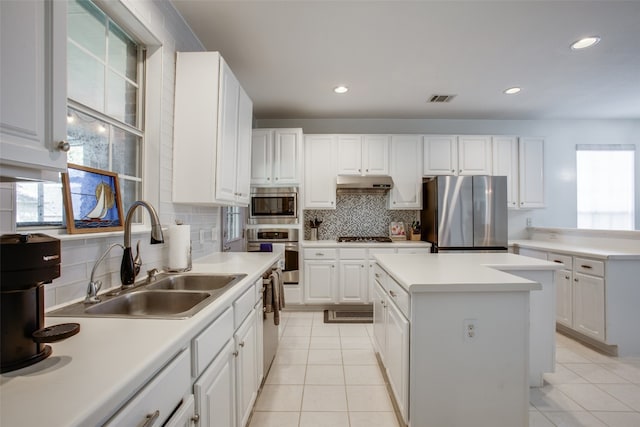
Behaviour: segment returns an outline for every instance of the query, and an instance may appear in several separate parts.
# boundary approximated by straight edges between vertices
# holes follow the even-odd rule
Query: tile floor
[[[373,350],[371,325],[323,324],[323,312],[284,312],[282,318],[282,334],[278,353],[254,408],[250,427],[399,427]],[[557,335],[557,372],[545,376],[545,387],[530,390],[530,427],[640,427],[640,358],[614,358],[605,356],[561,335]]]

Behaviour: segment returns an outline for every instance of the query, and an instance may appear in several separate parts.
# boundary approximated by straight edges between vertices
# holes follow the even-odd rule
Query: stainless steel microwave
[[[298,192],[296,187],[266,188],[257,187],[251,189],[251,197],[248,222],[250,224],[298,224],[298,206],[297,204]]]

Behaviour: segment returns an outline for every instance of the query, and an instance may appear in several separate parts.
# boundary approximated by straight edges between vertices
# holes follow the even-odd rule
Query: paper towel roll
[[[278,262],[278,266],[282,269],[284,269],[285,261],[284,262],[285,252],[285,244],[275,243],[273,244],[272,245],[272,251],[273,253],[277,253],[281,257],[279,261]]]
[[[183,270],[187,268],[189,264],[190,240],[190,225],[181,224],[179,225],[173,225],[169,227],[169,263],[168,268],[171,270]]]

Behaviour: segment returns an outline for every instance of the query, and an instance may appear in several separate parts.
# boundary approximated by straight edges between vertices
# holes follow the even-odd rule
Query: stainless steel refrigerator
[[[421,212],[422,240],[432,242],[432,252],[477,251],[506,252],[508,235],[507,198],[507,182],[504,176],[439,176],[423,181],[423,208]]]

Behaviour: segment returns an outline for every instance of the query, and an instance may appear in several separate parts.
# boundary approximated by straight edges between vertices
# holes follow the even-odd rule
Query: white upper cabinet
[[[389,175],[389,136],[385,135],[338,135],[338,175]]]
[[[424,136],[424,147],[423,176],[448,175],[456,175],[458,167],[457,137],[449,135]]]
[[[519,208],[541,208],[545,206],[544,201],[544,181],[543,177],[544,163],[544,138],[521,137],[519,143]]]
[[[58,172],[65,171],[67,162],[66,125],[66,2],[34,0],[30,1],[0,1],[0,39],[2,43],[0,65],[1,84],[0,91],[0,150],[2,154],[0,161],[0,175],[8,179],[16,178],[58,180]]]
[[[337,139],[336,135],[306,135],[304,145],[304,155],[305,159],[304,164],[305,177],[304,184],[304,209],[336,209],[336,203]]]
[[[223,59],[218,52],[177,52],[174,125],[173,202],[180,203],[227,205],[247,205],[249,200],[249,189],[247,184],[250,178],[250,143],[252,115],[252,103]]]
[[[253,131],[251,162],[251,184],[257,186],[296,186],[300,184],[301,180],[302,150],[302,128],[292,129],[257,129]]]
[[[422,141],[420,135],[392,135],[390,163],[390,174],[393,180],[393,187],[390,191],[389,198],[389,209],[422,209],[422,178],[420,172],[422,169]]]
[[[482,135],[478,136],[472,135],[457,136],[449,135],[430,135],[424,137],[424,165],[423,176],[446,175],[491,175],[491,137]]]
[[[458,137],[458,175],[489,175],[492,173],[491,166],[491,157],[492,151],[491,140],[491,136],[472,136],[467,135]]]
[[[507,200],[509,209],[518,207],[518,195],[519,191],[518,184],[518,161],[518,138],[510,136],[497,136],[493,138],[493,171],[492,175],[497,176],[507,176]]]

